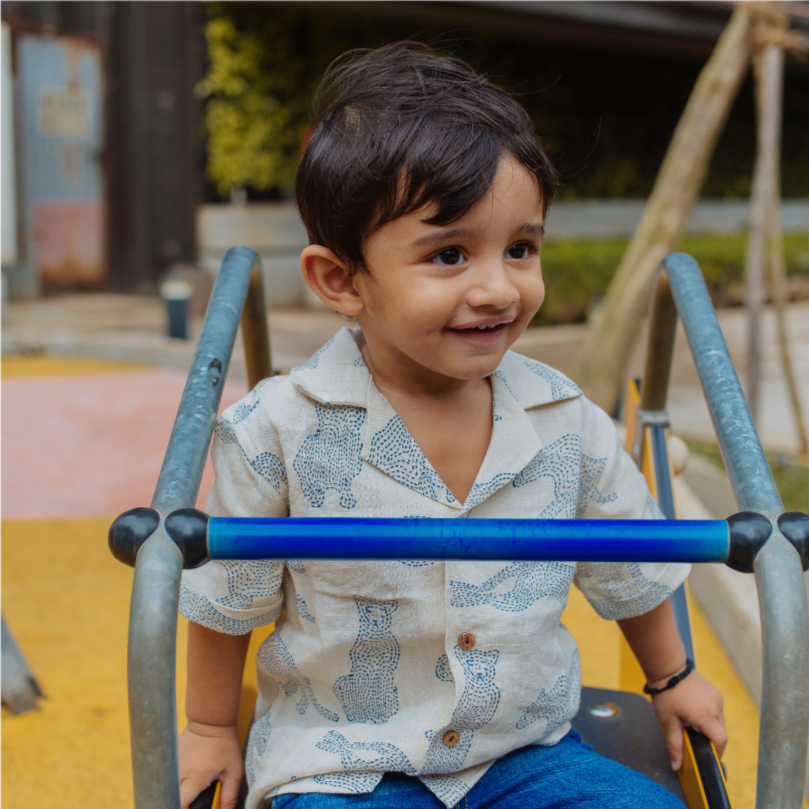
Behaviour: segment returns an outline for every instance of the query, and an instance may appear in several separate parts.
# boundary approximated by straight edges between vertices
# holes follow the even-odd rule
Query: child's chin
[[[455,369],[455,372],[447,375],[460,379],[481,379],[492,375],[498,368],[505,352],[501,352],[496,355],[476,358],[476,361],[467,361]]]

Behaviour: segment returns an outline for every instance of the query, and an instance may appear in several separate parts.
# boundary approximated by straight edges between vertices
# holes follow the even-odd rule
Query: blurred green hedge
[[[546,286],[546,299],[533,325],[545,325],[585,321],[591,309],[603,296],[628,244],[628,239],[578,241],[546,241],[542,247],[542,263]],[[744,275],[743,271],[747,240],[746,233],[725,235],[699,235],[682,237],[676,249],[693,255],[699,263],[715,302],[720,305],[741,302]],[[785,250],[788,276],[809,278],[809,232],[789,234],[785,238]]]

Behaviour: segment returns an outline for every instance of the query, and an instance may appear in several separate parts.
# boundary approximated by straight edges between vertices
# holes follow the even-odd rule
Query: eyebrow
[[[420,247],[443,243],[456,238],[462,238],[476,235],[476,231],[472,229],[463,227],[459,227],[441,231],[434,233],[428,234],[412,242],[410,247]],[[517,233],[526,233],[536,238],[541,241],[544,235],[544,224],[524,223],[514,231]]]

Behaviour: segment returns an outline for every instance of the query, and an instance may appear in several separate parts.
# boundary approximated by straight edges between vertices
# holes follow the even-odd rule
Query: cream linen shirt
[[[387,770],[417,776],[447,807],[455,806],[497,758],[528,744],[553,745],[566,734],[579,703],[581,672],[576,642],[560,622],[571,583],[576,583],[600,615],[612,620],[643,614],[661,603],[687,577],[688,565],[503,562],[376,561],[216,561],[184,574],[179,609],[189,620],[234,635],[285,618],[260,648],[257,659],[259,695],[245,758],[250,788],[246,809],[257,809],[265,796],[291,792],[367,793],[373,790]],[[544,364],[508,351],[493,377],[493,430],[490,445],[471,491],[463,504],[452,496],[386,399],[377,390],[357,346],[360,331],[345,328],[304,364],[285,376],[266,379],[218,420],[211,452],[217,478],[206,508],[218,516],[506,518],[660,518],[660,514],[639,472],[622,448],[612,421],[568,379]],[[466,632],[475,637],[470,649],[458,639]]]

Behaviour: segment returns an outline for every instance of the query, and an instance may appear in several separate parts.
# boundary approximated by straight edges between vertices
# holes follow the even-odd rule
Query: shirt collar
[[[364,408],[367,413],[365,436],[361,453],[363,459],[398,481],[431,499],[458,510],[462,516],[515,478],[544,446],[525,410],[579,396],[581,392],[570,380],[546,365],[508,351],[492,378],[494,422],[491,441],[473,487],[464,504],[459,503],[445,486],[385,397],[376,389],[358,346],[361,335],[360,329],[343,328],[309,360],[291,371],[292,382],[306,394],[325,405],[347,405]]]
[[[303,364],[292,369],[290,375],[292,382],[307,395],[323,404],[348,405],[366,408],[370,375],[361,354],[357,341],[362,339],[361,329],[344,327]]]
[[[370,375],[357,343],[363,339],[361,329],[344,327],[307,361],[290,372],[292,382],[307,395],[323,404],[346,405],[367,408],[368,404]],[[504,356],[494,375],[495,397],[498,384],[503,388],[501,395],[508,392],[524,410],[580,396],[582,392],[572,381],[559,372],[542,363],[509,351]]]

